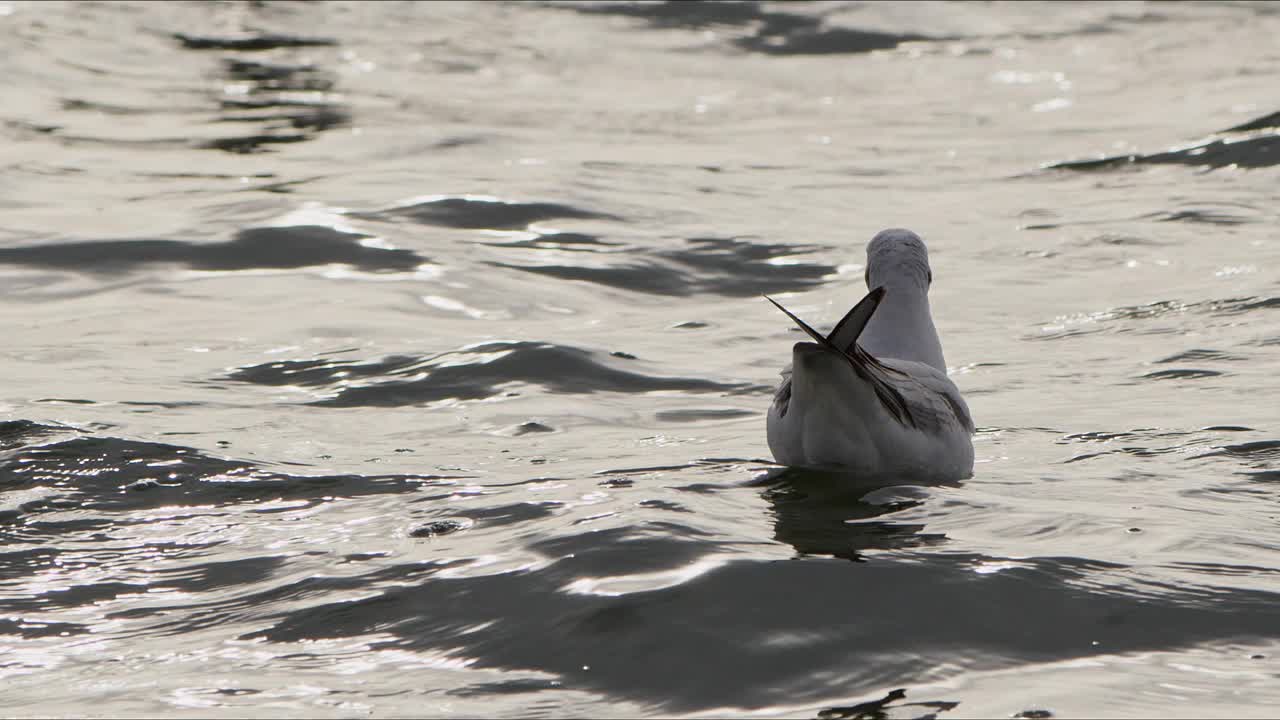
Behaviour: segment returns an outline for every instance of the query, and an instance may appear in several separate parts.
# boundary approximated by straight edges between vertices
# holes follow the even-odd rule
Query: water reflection
[[[769,501],[774,518],[775,540],[792,545],[801,556],[822,555],[862,562],[867,551],[925,547],[943,544],[947,538],[941,533],[926,533],[922,524],[876,520],[896,512],[920,505],[922,501],[883,493],[884,483],[867,482],[851,475],[805,469],[790,468],[771,478],[772,484],[761,494]]]

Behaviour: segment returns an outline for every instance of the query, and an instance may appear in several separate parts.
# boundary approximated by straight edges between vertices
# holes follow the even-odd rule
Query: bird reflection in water
[[[916,548],[940,545],[946,540],[945,534],[924,532],[924,524],[879,519],[919,505],[924,501],[892,492],[883,480],[868,482],[854,475],[836,472],[786,467],[763,476],[756,483],[768,485],[761,495],[769,502],[774,519],[775,539],[793,546],[800,555],[822,555],[862,562],[866,551]],[[949,482],[947,486],[958,486],[960,482]],[[915,483],[900,488],[918,487]]]

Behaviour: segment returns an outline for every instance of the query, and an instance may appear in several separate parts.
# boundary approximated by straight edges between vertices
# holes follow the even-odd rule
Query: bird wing
[[[916,426],[923,431],[936,431],[962,429],[970,433],[974,432],[975,427],[967,405],[953,381],[943,372],[925,363],[890,358],[881,360],[881,365],[893,371],[893,375],[885,378],[904,399],[916,421]]]

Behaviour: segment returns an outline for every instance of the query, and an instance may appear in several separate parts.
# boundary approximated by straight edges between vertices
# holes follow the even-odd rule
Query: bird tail
[[[785,314],[819,345],[844,357],[849,361],[856,375],[871,386],[880,402],[887,412],[903,425],[916,427],[915,421],[904,397],[885,377],[897,371],[882,364],[858,345],[857,340],[888,291],[882,286],[872,290],[841,319],[829,335],[825,337],[773,299],[764,297]]]

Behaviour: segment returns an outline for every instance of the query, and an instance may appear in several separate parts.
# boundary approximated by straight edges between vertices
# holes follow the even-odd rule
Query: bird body
[[[884,477],[906,480],[952,480],[971,476],[973,466],[972,423],[966,403],[954,383],[947,376],[940,342],[931,317],[927,294],[932,277],[924,244],[912,231],[894,229],[880,232],[868,246],[867,282],[872,291],[851,309],[826,337],[774,302],[815,341],[794,344],[791,369],[783,371],[784,378],[767,417],[768,444],[777,462],[791,466],[840,470],[868,477]]]

